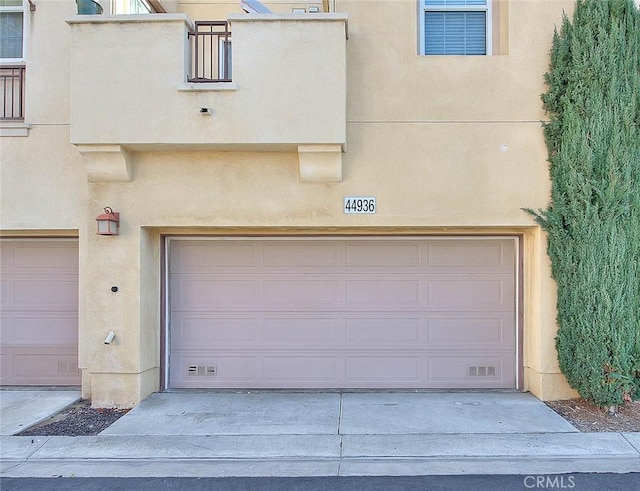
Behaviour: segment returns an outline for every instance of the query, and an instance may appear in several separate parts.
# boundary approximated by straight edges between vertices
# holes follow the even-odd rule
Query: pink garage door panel
[[[0,331],[0,354],[1,362],[0,385],[79,385],[80,379],[77,363],[78,325],[78,248],[76,240],[32,240],[0,240],[0,263],[1,289],[0,304],[2,313]]]
[[[203,388],[513,388],[516,384],[515,240],[510,238],[372,238],[364,239],[237,239],[171,239],[169,249],[169,275],[170,333],[169,387]]]

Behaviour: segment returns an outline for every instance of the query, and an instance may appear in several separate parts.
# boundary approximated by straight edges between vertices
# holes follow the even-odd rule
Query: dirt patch
[[[87,436],[96,435],[108,427],[121,417],[127,413],[130,409],[96,408],[92,408],[89,400],[81,400],[38,424],[18,433],[18,436]]]
[[[618,408],[617,414],[611,415],[607,410],[580,399],[571,399],[573,400],[553,401],[545,403],[557,413],[572,424],[575,428],[582,432],[640,432],[640,401],[628,402]]]

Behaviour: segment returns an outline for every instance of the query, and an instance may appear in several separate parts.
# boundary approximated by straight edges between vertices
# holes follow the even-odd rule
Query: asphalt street
[[[445,476],[367,477],[316,477],[294,478],[29,478],[3,478],[0,482],[1,491],[147,491],[170,490],[198,491],[203,490],[228,491],[298,491],[337,491],[342,490],[387,491],[422,490],[435,491],[498,491],[525,490],[626,491],[640,490],[640,473],[616,474],[575,474],[520,475],[467,475]]]

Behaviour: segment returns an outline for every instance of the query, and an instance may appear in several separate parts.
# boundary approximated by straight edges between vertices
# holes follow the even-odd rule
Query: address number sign
[[[344,199],[343,210],[345,214],[372,214],[376,213],[376,197],[368,196],[346,196]]]

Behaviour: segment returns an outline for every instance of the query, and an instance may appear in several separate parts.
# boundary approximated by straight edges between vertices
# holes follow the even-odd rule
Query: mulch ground
[[[571,399],[573,400],[553,401],[545,403],[557,413],[568,421],[577,429],[582,432],[640,432],[640,401],[628,402],[618,408],[617,414],[611,415],[607,410],[580,399]]]
[[[19,433],[18,436],[87,436],[96,435],[108,427],[129,411],[129,409],[92,408],[89,400],[81,400],[38,424]]]

